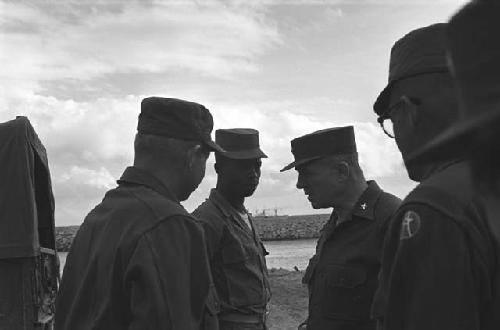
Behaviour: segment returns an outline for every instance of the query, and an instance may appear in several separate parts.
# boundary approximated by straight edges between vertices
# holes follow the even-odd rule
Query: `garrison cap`
[[[182,140],[197,141],[203,143],[212,151],[224,152],[225,151],[211,139],[211,134],[213,127],[213,119],[209,111],[203,105],[196,103],[174,98],[149,97],[142,100],[141,105],[141,112],[139,116],[137,131],[146,134],[158,135]]]
[[[380,116],[388,109],[391,89],[396,82],[402,79],[422,74],[430,73],[449,72],[447,65],[445,43],[445,23],[439,23],[411,31],[395,43],[391,49],[388,84],[379,95],[373,107],[376,114]]]
[[[259,133],[257,130],[249,128],[234,128],[230,129],[217,129],[215,135],[215,142],[219,145],[226,151],[218,154],[231,159],[246,159],[267,158],[267,155],[260,149],[259,140]]]
[[[480,130],[485,133],[485,138],[499,139],[488,134],[497,134],[500,116],[500,2],[491,0],[476,0],[468,4],[452,17],[447,28],[447,42],[449,61],[457,89],[460,106],[459,119],[446,130],[414,153],[409,155],[410,158],[430,157],[434,158],[445,157],[459,157],[475,151],[476,147],[481,141],[476,133]]]
[[[283,168],[279,171],[282,172],[290,169],[324,157],[332,155],[351,154],[357,152],[353,126],[342,127],[330,128],[316,131],[312,133],[296,138],[291,141],[291,150],[296,160]]]

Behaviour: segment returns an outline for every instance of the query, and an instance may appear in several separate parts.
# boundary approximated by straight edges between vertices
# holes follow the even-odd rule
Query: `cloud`
[[[378,177],[390,175],[402,168],[402,160],[399,152],[393,140],[384,135],[377,123],[359,119],[353,120],[353,112],[359,111],[357,102],[345,99],[331,99],[327,97],[320,97],[311,99],[303,99],[236,104],[219,104],[209,107],[214,114],[215,122],[217,127],[234,127],[247,126],[256,128],[260,131],[261,145],[270,158],[265,162],[270,170],[277,171],[289,162],[292,157],[290,150],[290,141],[294,138],[323,128],[354,125],[361,163],[370,177]]]
[[[114,186],[125,167],[131,164],[133,155],[133,140],[142,96],[129,96],[121,100],[102,98],[92,101],[78,102],[71,100],[62,100],[37,95],[27,99],[12,108],[8,115],[12,118],[17,114],[27,115],[47,148],[56,197],[59,224],[79,223],[94,204],[99,202],[106,190]],[[255,195],[249,200],[248,207],[254,209],[279,207],[281,213],[303,213],[310,208],[301,192],[295,188],[296,175],[294,170],[279,174],[281,168],[294,159],[290,151],[290,140],[319,129],[350,124],[354,124],[361,164],[368,178],[384,178],[402,171],[401,159],[393,141],[387,138],[376,124],[369,122],[348,122],[345,109],[356,107],[356,102],[344,99],[338,100],[323,97],[314,99],[275,101],[236,104],[216,102],[209,105],[217,127],[253,127],[260,131],[262,149],[268,154],[269,158],[263,161],[261,185]],[[191,211],[208,196],[209,190],[215,186],[216,180],[212,156],[207,166],[207,175],[200,187],[184,205]],[[338,115],[330,109],[338,107]]]
[[[324,6],[327,5],[416,5],[425,4],[429,5],[450,4],[458,4],[456,5],[464,4],[468,2],[468,0],[263,0],[260,2],[275,5],[293,5],[297,6],[316,5]]]
[[[213,1],[207,2],[185,1],[177,2],[160,1],[145,5],[140,2],[131,2],[114,12],[102,10],[96,11],[85,2],[80,5],[62,6],[66,13],[49,5],[36,7],[21,3],[4,3],[1,19],[4,23],[1,30],[3,47],[0,58],[3,64],[2,77],[4,81],[28,80],[89,79],[110,74],[128,72],[165,72],[175,70],[193,71],[214,77],[230,78],[236,73],[257,71],[259,67],[253,59],[280,42],[280,36],[275,27],[255,8],[236,8]],[[60,4],[60,0],[52,3]]]
[[[74,184],[79,185],[87,185],[92,186],[98,188],[102,188],[109,189],[115,186],[115,180],[107,169],[101,166],[97,171],[95,170],[84,168],[77,166],[72,166],[69,172],[65,172],[61,174],[59,178],[58,177],[59,182],[66,182],[70,181]]]
[[[382,131],[376,122],[356,121],[349,121],[349,111],[345,114],[345,107],[355,107],[356,102],[344,99],[338,100],[323,97],[315,99],[275,101],[231,104],[213,104],[209,107],[214,115],[214,119],[217,127],[251,127],[259,130],[261,147],[269,157],[263,160],[261,183],[255,194],[247,202],[247,208],[253,210],[267,208],[271,210],[278,207],[280,214],[305,214],[314,212],[325,213],[329,210],[312,211],[302,192],[295,188],[296,174],[294,169],[280,174],[279,169],[294,160],[290,148],[290,141],[294,138],[324,128],[349,125],[354,125],[360,162],[367,179],[374,179],[397,187],[396,194],[403,196],[410,190],[411,184],[407,178],[400,154],[393,140],[388,138]],[[213,158],[207,167],[207,176],[198,189],[184,204],[188,210],[192,210],[208,196],[209,189],[215,186],[216,176],[212,168]],[[332,106],[342,106],[338,116],[332,110]],[[341,120],[331,120],[337,117]]]
[[[327,8],[325,12],[325,16],[330,19],[335,19],[340,18],[344,16],[344,11],[340,8]]]
[[[87,1],[0,2],[0,35],[2,68],[0,75],[0,121],[13,119],[16,114],[28,116],[47,149],[56,199],[57,224],[79,224],[92,207],[96,205],[133,158],[133,140],[143,94],[177,97],[201,102],[213,112],[216,127],[254,127],[260,130],[262,148],[270,157],[263,161],[261,184],[246,206],[251,210],[278,207],[281,213],[309,213],[313,211],[301,192],[295,188],[296,172],[279,173],[279,169],[293,160],[289,140],[318,129],[351,124],[355,126],[361,164],[367,177],[375,178],[404,195],[409,186],[399,153],[393,141],[385,137],[375,121],[371,108],[370,93],[375,93],[369,82],[378,78],[369,75],[369,69],[381,67],[372,55],[374,50],[368,43],[348,40],[360,35],[349,35],[357,20],[379,24],[379,12],[367,10],[375,19],[335,5],[343,1],[317,1],[328,6],[311,8],[308,2],[283,2],[305,6],[282,11],[279,1],[111,1],[91,0]],[[207,177],[184,205],[191,211],[208,196],[209,191],[216,183],[212,156],[207,167]],[[315,31],[306,24],[317,19],[325,28]],[[370,40],[387,39],[387,34],[375,33],[365,37]]]

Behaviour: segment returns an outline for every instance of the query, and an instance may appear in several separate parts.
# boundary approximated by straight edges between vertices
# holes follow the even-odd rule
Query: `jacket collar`
[[[378,185],[375,181],[368,181],[368,186],[362,194],[354,206],[352,212],[352,216],[362,217],[371,220],[375,220],[375,205],[382,191]]]
[[[253,221],[250,213],[246,212],[248,216],[252,228],[249,228],[242,218],[238,211],[227,201],[225,197],[221,194],[214,188],[210,191],[209,199],[223,214],[227,218],[229,218],[236,222],[238,225],[246,230],[250,233],[253,233]]]
[[[226,217],[233,216],[237,216],[238,219],[239,217],[237,210],[226,200],[224,196],[218,192],[214,187],[210,192],[209,199],[210,200],[217,206]]]
[[[162,195],[168,199],[179,203],[178,199],[174,195],[168,188],[167,186],[163,184],[160,180],[153,175],[146,171],[133,166],[131,166],[126,168],[120,179],[116,181],[119,185],[128,183],[131,184],[143,185],[153,190]]]

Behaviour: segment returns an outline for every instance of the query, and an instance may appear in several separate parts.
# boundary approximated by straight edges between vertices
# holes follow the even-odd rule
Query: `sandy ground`
[[[270,312],[268,321],[268,325],[271,330],[296,330],[299,324],[305,320],[307,316],[308,295],[306,287],[301,284],[301,280],[304,274],[304,271],[290,271],[279,269],[272,269],[270,272],[270,281],[272,292],[272,298],[269,306]]]

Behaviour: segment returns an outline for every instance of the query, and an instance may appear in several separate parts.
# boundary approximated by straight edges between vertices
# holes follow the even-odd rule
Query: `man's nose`
[[[304,183],[300,176],[299,176],[297,180],[296,187],[298,189],[304,189],[305,185],[304,187]]]

